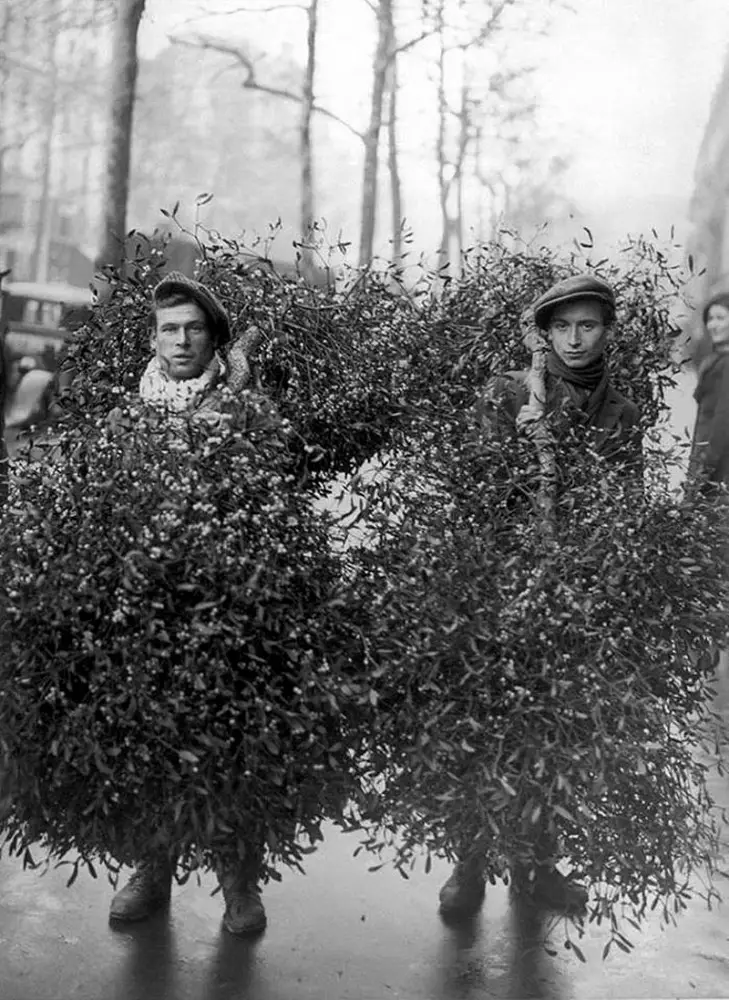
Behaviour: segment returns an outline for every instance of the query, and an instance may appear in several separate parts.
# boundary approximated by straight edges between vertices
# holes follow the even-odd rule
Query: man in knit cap
[[[260,332],[254,326],[232,343],[229,318],[218,298],[205,286],[179,272],[171,272],[154,288],[152,309],[149,322],[152,356],[140,381],[139,392],[143,402],[181,416],[201,416],[212,420],[224,409],[219,391],[225,386],[234,392],[250,388],[251,375],[248,358],[260,339]],[[262,395],[248,393],[248,398],[274,418],[273,408]]]
[[[516,371],[490,379],[475,409],[481,434],[506,444],[520,434],[538,442],[545,433],[556,446],[558,484],[568,482],[577,465],[569,459],[569,448],[591,448],[611,465],[621,468],[639,484],[642,480],[642,452],[638,408],[612,385],[604,354],[615,315],[615,297],[610,284],[592,274],[580,274],[556,283],[537,300],[533,308],[534,323],[546,341],[545,398],[537,402],[531,393],[530,371]],[[534,881],[516,885],[517,890],[530,893],[536,907],[565,914],[581,913],[587,900],[584,888],[559,872],[556,866],[558,852],[556,842],[544,830],[536,833],[536,868]],[[445,920],[472,917],[484,902],[485,886],[483,867],[477,851],[466,846],[462,857],[440,892],[440,911]]]
[[[248,356],[257,341],[257,331],[250,330],[230,347],[225,357],[219,351],[232,340],[228,315],[219,300],[208,288],[178,272],[171,272],[154,289],[150,325],[150,345],[153,353],[140,382],[139,392],[142,402],[166,412],[171,419],[199,418],[214,422],[230,407],[230,393],[225,401],[221,391],[224,386],[235,391],[245,389],[250,380]],[[264,845],[252,842],[247,844],[247,856],[234,868],[219,869],[217,873],[225,902],[223,925],[231,934],[243,935],[257,932],[265,928],[266,918],[258,884]],[[116,893],[111,903],[110,920],[123,922],[143,920],[169,903],[173,871],[168,859],[152,855],[137,867],[126,886]],[[258,394],[246,392],[247,403],[255,396],[254,418],[276,424],[275,408]]]

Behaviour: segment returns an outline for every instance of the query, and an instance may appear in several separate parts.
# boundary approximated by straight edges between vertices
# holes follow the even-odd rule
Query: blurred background
[[[697,299],[724,282],[729,244],[726,216],[729,184],[729,5],[719,0],[578,0],[275,0],[1,0],[0,16],[0,271],[4,271],[2,324],[7,380],[50,366],[65,329],[82,316],[95,266],[119,263],[129,230],[170,238],[169,266],[192,271],[195,238],[216,230],[290,265],[296,258],[310,278],[316,278],[316,257],[306,248],[313,236],[356,265],[374,258],[426,260],[458,270],[459,252],[505,228],[559,246],[587,237],[597,253],[614,251],[625,234],[654,230],[695,262]]]

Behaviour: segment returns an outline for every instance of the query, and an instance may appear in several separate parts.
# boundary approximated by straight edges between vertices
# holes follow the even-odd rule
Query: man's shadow
[[[469,1000],[476,997],[493,996],[491,977],[485,967],[485,958],[480,947],[483,936],[483,926],[481,913],[472,918],[446,924],[439,954],[436,960],[436,979],[437,983],[435,996],[440,1000]]]
[[[529,898],[522,894],[511,896],[510,915],[512,948],[507,996],[512,1000],[558,1000],[564,995],[562,978],[546,950],[548,933],[546,915],[537,908]]]
[[[255,992],[257,973],[256,947],[262,935],[249,938],[239,938],[227,933],[221,927],[216,951],[209,967],[207,978],[200,996],[200,1000],[242,1000]]]
[[[560,1000],[564,993],[562,978],[545,949],[547,941],[547,927],[544,915],[526,897],[510,895],[509,913],[502,928],[491,928],[492,940],[485,940],[486,930],[482,916],[447,925],[437,964],[437,1000],[481,1000],[485,996],[507,1000]]]
[[[114,931],[126,938],[129,948],[128,956],[119,976],[115,978],[110,994],[113,1000],[178,1000],[183,993],[178,987],[177,975],[178,965],[173,932],[168,912],[164,911],[137,924],[128,924]]]
[[[128,941],[129,951],[127,960],[109,994],[115,1000],[177,1000],[189,994],[191,986],[186,980],[185,960],[177,954],[174,932],[168,912],[163,912],[138,924],[128,924],[120,931]],[[200,1000],[240,1000],[248,995],[256,976],[256,963],[255,948],[261,936],[246,938],[237,938],[225,932],[221,927],[215,952],[209,963],[208,972],[199,996]]]

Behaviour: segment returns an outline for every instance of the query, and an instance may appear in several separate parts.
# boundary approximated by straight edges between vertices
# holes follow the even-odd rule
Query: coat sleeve
[[[704,446],[700,455],[700,463],[703,473],[710,478],[715,478],[716,473],[729,451],[729,358],[723,361],[721,375],[716,388],[716,399],[713,417],[709,426]]]

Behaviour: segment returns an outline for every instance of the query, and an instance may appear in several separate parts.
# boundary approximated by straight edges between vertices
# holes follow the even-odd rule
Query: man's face
[[[155,328],[151,338],[151,345],[157,356],[160,366],[170,379],[177,381],[199,377],[213,358],[215,347],[213,337],[210,332],[206,315],[197,302],[177,305],[157,308]]]
[[[560,359],[570,368],[579,369],[586,367],[602,355],[608,338],[608,329],[604,323],[601,305],[597,301],[590,299],[579,299],[572,302],[556,307],[551,317],[548,331],[553,349]]]
[[[710,307],[708,313],[706,327],[713,344],[716,347],[724,347],[729,345],[729,309],[721,304],[715,304]]]

